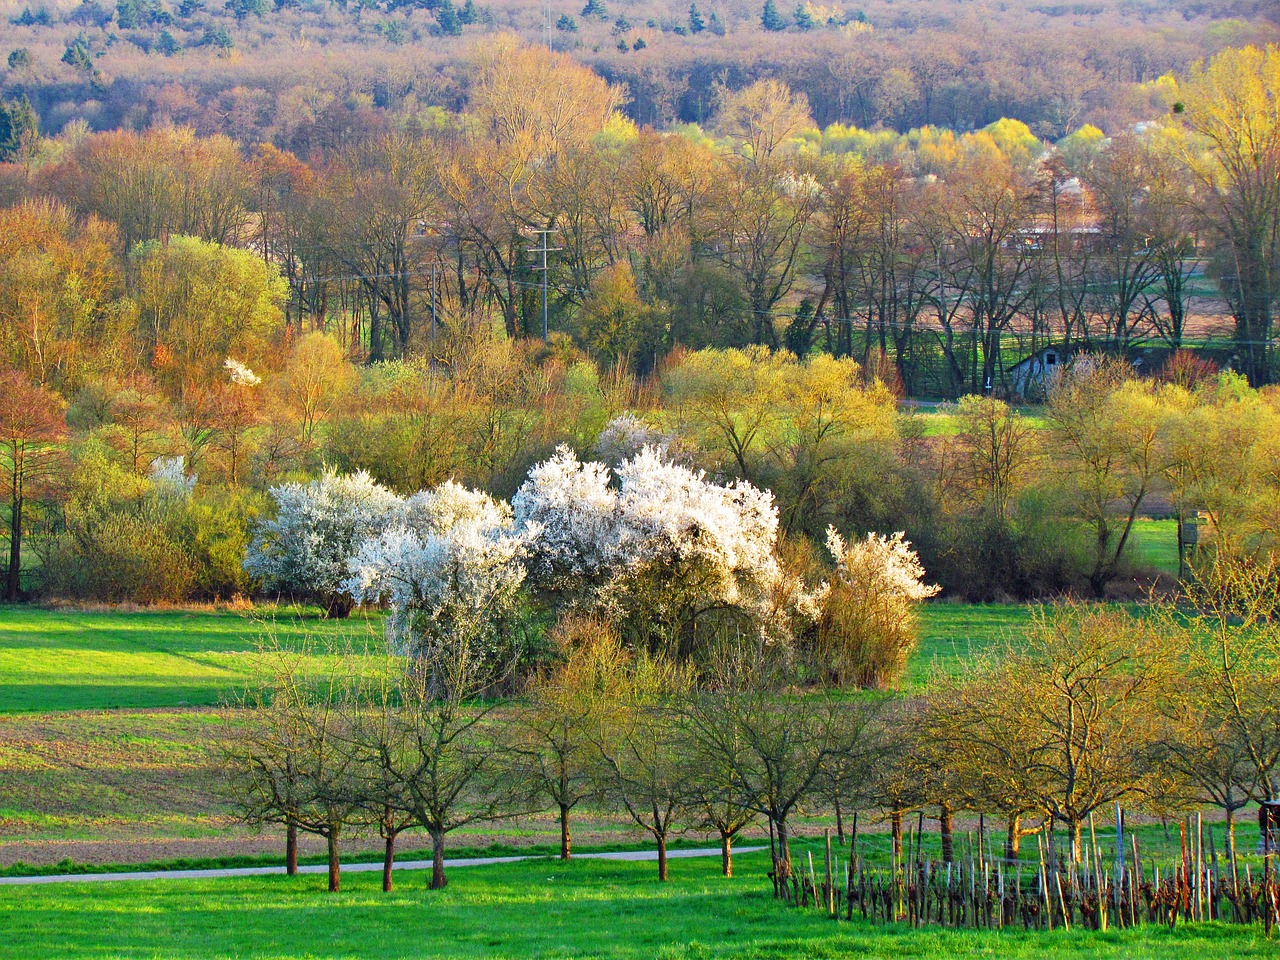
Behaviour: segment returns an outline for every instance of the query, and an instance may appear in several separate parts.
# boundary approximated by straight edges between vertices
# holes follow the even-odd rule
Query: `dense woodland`
[[[7,101],[3,179],[8,256],[4,278],[6,360],[37,380],[70,394],[92,376],[175,363],[169,378],[209,372],[232,350],[257,365],[287,336],[311,329],[330,331],[351,358],[375,361],[431,354],[445,338],[562,333],[596,358],[647,372],[675,347],[760,345],[854,357],[912,395],[951,397],[980,390],[1031,395],[1036,389],[1009,369],[1049,343],[1127,356],[1143,342],[1177,350],[1194,337],[1221,335],[1211,359],[1261,385],[1272,378],[1269,342],[1277,287],[1276,48],[1230,50],[1183,76],[1151,80],[1144,122],[1108,135],[1087,124],[1048,144],[1017,119],[1000,119],[968,134],[930,125],[904,133],[836,124],[818,130],[809,99],[775,80],[718,89],[709,125],[640,130],[621,113],[627,90],[578,65],[505,34],[477,45],[467,65],[470,84],[464,112],[433,106],[412,118],[371,113],[307,156],[169,125],[90,134],[81,123],[47,139],[29,97]],[[175,274],[205,278],[174,287]]]
[[[466,105],[475,79],[467,66],[477,40],[503,29],[563,51],[629,90],[628,116],[644,125],[705,121],[715,109],[715,83],[737,88],[759,79],[780,79],[810,98],[818,122],[907,129],[931,123],[968,131],[1007,116],[1027,123],[1038,136],[1057,138],[1088,121],[1112,133],[1148,117],[1151,83],[1225,47],[1277,39],[1275,6],[1262,0],[1053,3],[1030,0],[996,4],[878,0],[853,5],[771,2],[768,17],[762,0],[642,3],[626,0],[542,4],[432,0],[369,2],[198,0],[176,2],[5,0],[7,46],[23,52],[2,76],[6,95],[27,92],[51,132],[80,117],[95,129],[142,128],[164,122],[192,126],[202,135],[225,133],[247,144],[266,140],[306,158],[367,125],[402,122],[439,105],[455,111]]]

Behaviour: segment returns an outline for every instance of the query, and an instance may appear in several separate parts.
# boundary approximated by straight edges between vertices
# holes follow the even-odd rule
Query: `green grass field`
[[[290,616],[287,611],[240,612],[133,612],[50,610],[22,607],[0,607],[0,713],[213,706],[244,684],[248,670],[246,657],[267,634],[286,644],[298,645],[309,635],[320,645],[348,642],[358,647],[381,644],[381,623],[377,618],[336,621]],[[923,683],[934,665],[953,666],[968,653],[1013,636],[1029,620],[1029,608],[1019,605],[968,606],[942,603],[926,605],[921,616],[921,642],[904,682],[910,687]]]
[[[376,873],[347,874],[341,895],[326,896],[320,876],[0,887],[0,958],[345,958],[350,957],[637,958],[930,957],[1073,958],[1245,958],[1277,955],[1255,930],[1210,925],[1100,933],[981,933],[837,923],[780,905],[769,896],[763,855],[740,855],[734,880],[719,878],[717,858],[672,861],[672,883],[658,884],[652,863],[544,862],[455,870],[448,890],[429,893],[423,872],[403,872],[393,895],[381,894]],[[210,706],[246,681],[247,655],[268,633],[290,646],[380,643],[378,619],[332,622],[275,612],[111,612],[0,608],[0,749],[0,859],[52,863],[68,849],[97,864],[279,853],[280,837],[270,832],[254,841],[219,797],[211,750],[225,721]],[[1033,614],[1027,606],[934,603],[923,608],[920,645],[903,680],[907,690],[922,689],[934,670],[954,671],[968,655],[1017,638]],[[554,823],[537,817],[459,830],[450,849],[545,843],[554,837]],[[617,818],[582,810],[575,833],[582,844],[628,845],[640,839]],[[1138,830],[1144,850],[1160,858],[1174,858],[1178,834],[1149,823]],[[879,822],[864,825],[860,851],[875,860],[890,841]],[[347,857],[372,858],[378,839],[345,843]],[[812,835],[832,825],[824,815],[795,824]],[[1245,821],[1240,828],[1241,851],[1250,850],[1257,831]],[[405,835],[402,856],[422,846],[423,837]],[[976,825],[962,821],[958,826],[966,844]],[[798,840],[799,857],[815,842]]]
[[[1126,550],[1130,562],[1135,568],[1152,570],[1176,578],[1179,573],[1177,522],[1173,519],[1153,519],[1141,518],[1136,520]]]
[[[342,894],[327,895],[320,876],[0,887],[0,956],[20,958],[355,958],[607,958],[619,960],[690,960],[706,958],[897,958],[901,957],[1072,958],[1274,958],[1276,947],[1255,931],[1208,925],[1108,933],[983,933],[870,926],[859,920],[838,924],[810,911],[795,911],[772,900],[765,875],[767,855],[738,856],[735,878],[720,878],[716,858],[672,861],[672,882],[659,884],[652,864],[579,861],[568,864],[546,861],[453,870],[447,890],[428,892],[425,873],[401,873],[395,893],[382,894],[375,873],[345,875]]]
[[[216,705],[221,697],[235,690],[245,680],[245,657],[264,637],[273,636],[283,645],[297,645],[308,635],[322,645],[347,640],[358,646],[381,641],[381,621],[358,617],[348,621],[332,621],[269,608],[251,613],[232,612],[133,611],[127,612],[60,610],[8,606],[0,607],[0,712],[165,707]]]

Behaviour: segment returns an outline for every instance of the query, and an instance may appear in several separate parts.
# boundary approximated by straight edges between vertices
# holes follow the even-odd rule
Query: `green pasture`
[[[375,617],[332,622],[279,609],[253,612],[87,611],[0,606],[0,713],[213,706],[245,682],[249,654],[266,636],[297,647],[308,637],[319,647],[347,643],[361,648],[382,643],[381,620]],[[1030,620],[1030,608],[1019,605],[965,605],[939,603],[926,605],[921,614],[921,644],[909,666],[905,684],[920,686],[936,664],[951,669],[969,653],[1014,636]]]
[[[718,858],[672,861],[670,883],[658,883],[653,863],[539,861],[453,870],[445,891],[428,892],[425,872],[401,873],[395,893],[382,894],[377,873],[346,874],[340,895],[324,894],[322,875],[189,881],[135,881],[0,888],[0,957],[45,958],[312,958],[612,958],[619,960],[689,960],[706,958],[973,957],[1048,960],[1063,958],[1238,958],[1275,956],[1276,945],[1264,939],[1260,930],[1206,924],[1110,932],[1001,933],[874,927],[862,921],[835,923],[810,910],[796,911],[771,899],[766,878],[767,854],[739,855],[734,879],[718,876]]]
[[[1175,519],[1157,519],[1139,518],[1135,522],[1126,551],[1131,565],[1138,570],[1150,570],[1176,578],[1179,573],[1177,523]]]
[[[247,667],[246,655],[269,636],[286,646],[300,646],[308,636],[321,646],[348,641],[358,646],[381,639],[381,623],[374,618],[330,621],[284,608],[266,608],[251,612],[89,611],[0,606],[0,712],[214,705],[243,682]]]

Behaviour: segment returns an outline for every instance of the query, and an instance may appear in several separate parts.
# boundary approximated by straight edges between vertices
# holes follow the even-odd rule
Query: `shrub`
[[[828,546],[838,567],[822,609],[814,654],[814,666],[824,681],[840,686],[881,687],[893,681],[901,674],[917,641],[917,603],[939,592],[940,587],[924,584],[924,569],[901,532],[889,537],[868,534],[866,538],[847,544],[832,527],[828,532]]]
[[[133,511],[91,509],[77,516],[69,515],[66,533],[54,548],[46,566],[46,586],[56,596],[87,600],[142,603],[177,602],[189,599],[197,581],[198,567],[196,560],[167,530],[165,513],[153,502],[144,504]]]

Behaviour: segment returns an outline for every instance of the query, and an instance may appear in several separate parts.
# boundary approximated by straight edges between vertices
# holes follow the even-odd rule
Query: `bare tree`
[[[319,659],[308,655],[309,650],[287,651],[271,640],[260,650],[255,684],[234,706],[238,708],[229,718],[233,727],[223,759],[229,796],[248,823],[277,823],[325,838],[328,850],[328,890],[337,893],[340,883],[339,840],[345,828],[358,822],[357,760],[352,748],[349,701],[352,694],[347,657],[330,656],[328,673],[316,678],[305,671]],[[288,858],[291,872],[296,869],[296,847],[291,834]]]
[[[571,858],[570,814],[576,806],[596,794],[601,762],[597,735],[619,704],[624,683],[617,667],[624,659],[616,633],[600,620],[570,614],[561,619],[552,637],[565,651],[565,661],[558,669],[536,680],[528,704],[517,716],[517,746],[525,772],[535,791],[555,803],[560,823],[560,856],[563,861]]]

